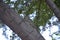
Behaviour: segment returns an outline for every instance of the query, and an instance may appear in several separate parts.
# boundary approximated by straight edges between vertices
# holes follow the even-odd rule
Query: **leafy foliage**
[[[38,26],[43,25],[43,27],[46,23],[46,21],[47,23],[49,19],[53,16],[53,12],[51,10],[47,5],[45,2],[45,0],[15,0],[17,1],[6,0],[5,3],[9,4],[10,6],[14,6],[10,8],[12,8],[18,12],[18,14],[25,14],[27,16],[35,12],[36,10],[36,16],[33,21],[36,25],[36,26],[40,27]],[[59,3],[60,5],[60,0],[54,0],[54,2],[58,5],[56,6],[60,7]]]
[[[60,0],[56,0],[54,1],[56,5],[60,8]]]

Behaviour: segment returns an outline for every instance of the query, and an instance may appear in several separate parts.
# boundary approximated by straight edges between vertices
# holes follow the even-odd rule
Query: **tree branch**
[[[19,35],[22,39],[23,40],[45,40],[40,33],[37,32],[35,28],[32,27],[33,25],[32,26],[30,22],[26,20],[21,18],[16,12],[17,11],[12,10],[8,5],[4,3],[0,3],[0,19],[14,31],[14,32],[18,34],[18,37]]]
[[[51,0],[45,0],[47,5],[49,6],[54,13],[55,15],[59,20],[60,22],[60,11],[53,1]]]

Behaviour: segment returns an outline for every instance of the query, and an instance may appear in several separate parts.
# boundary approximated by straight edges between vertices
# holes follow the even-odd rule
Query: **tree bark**
[[[0,3],[0,18],[3,22],[4,23],[10,27],[14,32],[18,34],[18,36],[22,38],[22,40],[45,40],[40,33],[37,32],[35,28],[31,27],[34,25],[30,25],[33,23],[28,23],[30,22],[20,17],[16,12],[17,11],[15,11],[8,6],[8,5],[4,3]]]
[[[47,5],[49,6],[54,13],[55,15],[59,20],[60,22],[60,11],[53,1],[51,0],[45,0]]]

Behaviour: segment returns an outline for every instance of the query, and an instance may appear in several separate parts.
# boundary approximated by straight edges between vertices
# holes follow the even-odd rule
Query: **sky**
[[[0,28],[0,40],[7,40],[5,37],[2,33],[3,33],[2,28]]]
[[[59,30],[59,29],[58,25],[54,25],[51,23],[58,21],[58,19],[54,16],[50,19],[51,25],[51,27],[49,27],[48,26],[50,25],[46,25],[47,28],[48,27],[45,31],[43,33],[42,31],[40,32],[43,36],[45,39],[46,40],[52,40],[51,36],[48,35],[52,35],[54,39],[55,37],[56,40],[60,40],[60,36],[58,36],[52,33],[58,32]],[[42,26],[39,28],[42,29]]]

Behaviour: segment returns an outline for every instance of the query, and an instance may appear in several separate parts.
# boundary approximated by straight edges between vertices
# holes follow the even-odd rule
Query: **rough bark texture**
[[[51,8],[55,15],[59,20],[60,22],[60,11],[57,6],[56,6],[52,0],[45,0],[47,5]]]
[[[30,22],[26,20],[21,18],[15,11],[10,8],[7,4],[1,3],[0,4],[0,19],[7,25],[16,33],[18,34],[18,37],[19,35],[22,39],[23,40],[45,40],[40,33],[37,32],[35,28],[31,27],[34,26],[30,24],[32,23],[28,23]]]

